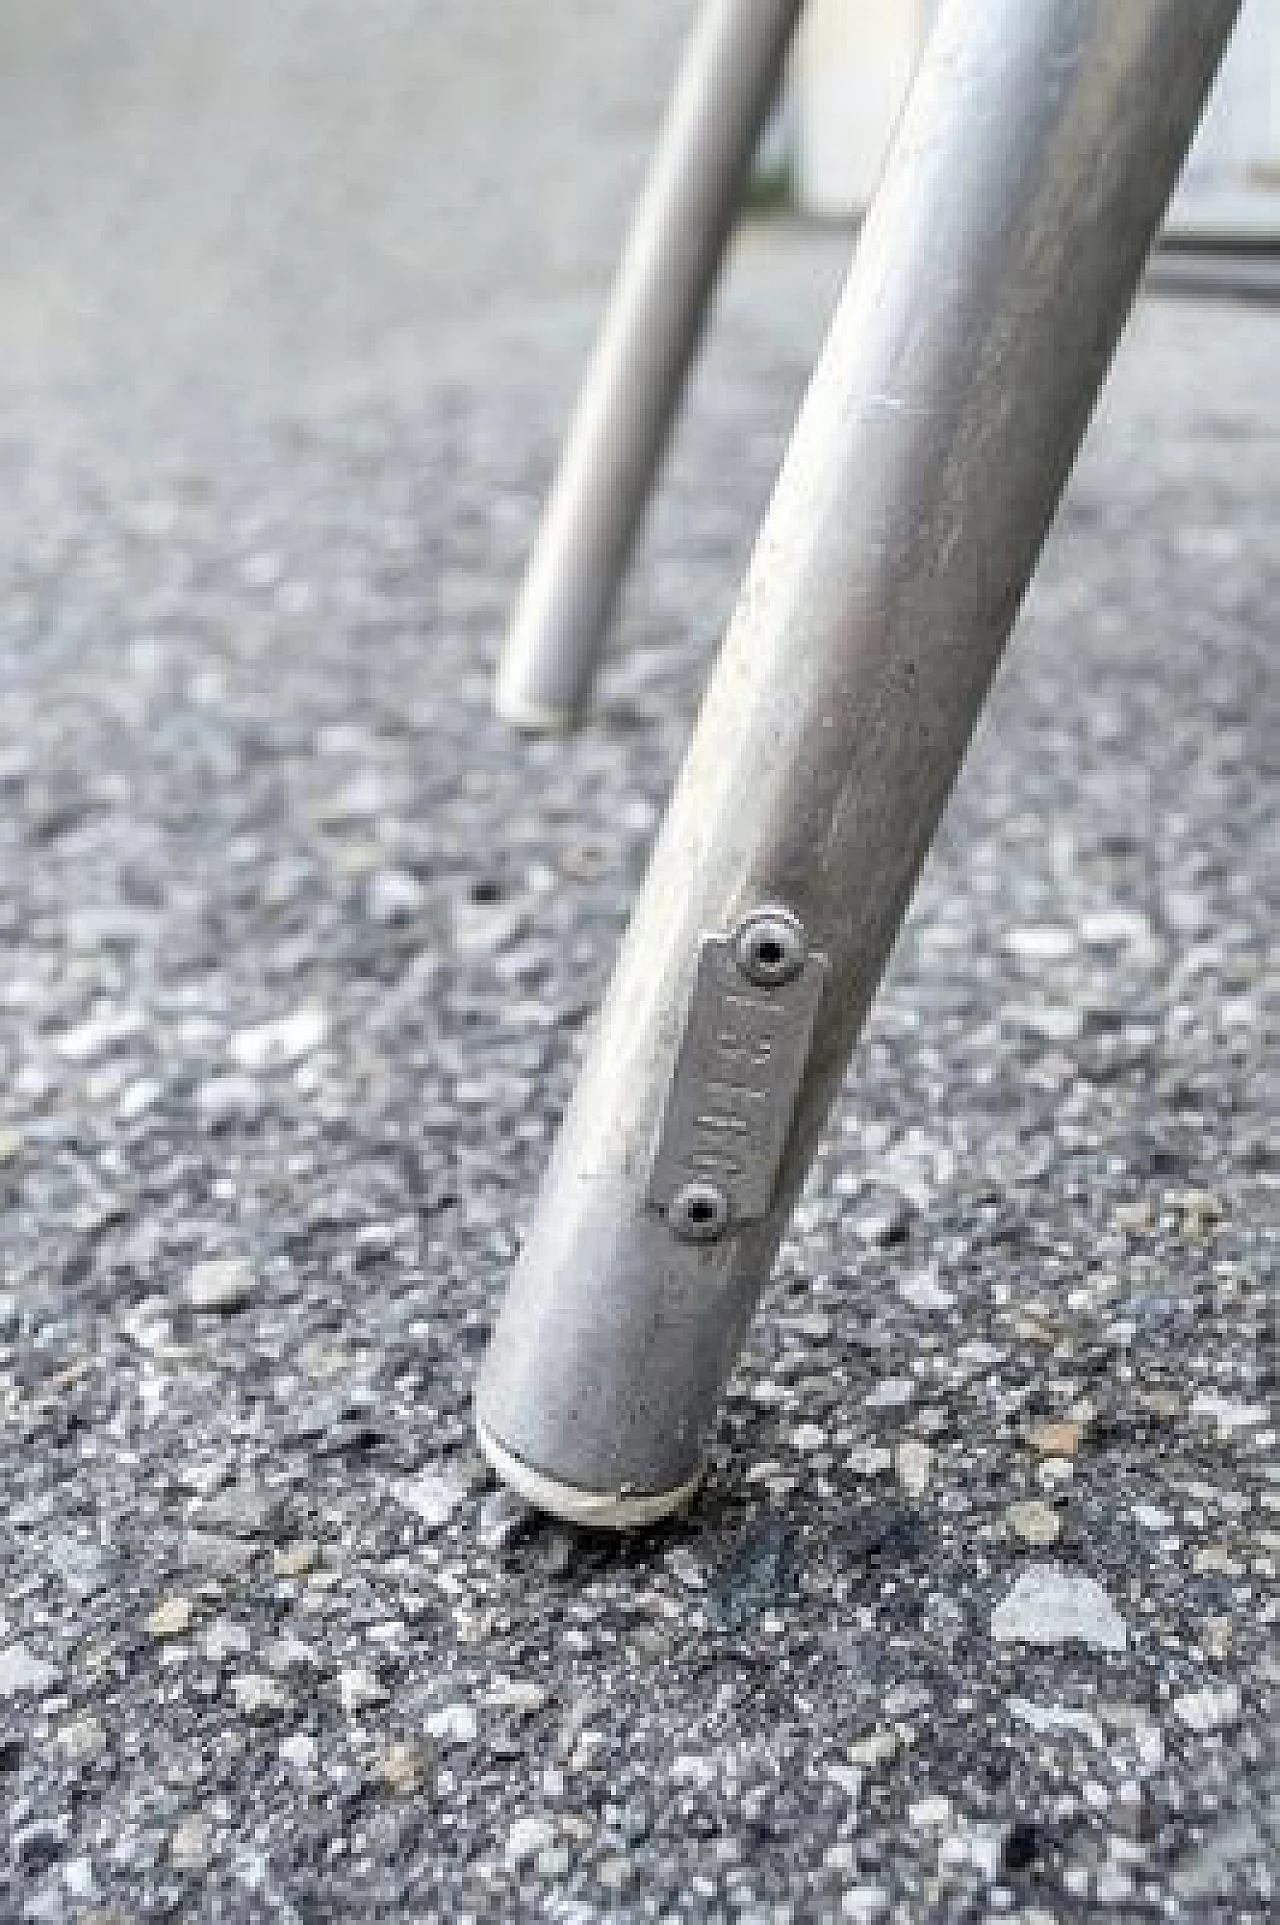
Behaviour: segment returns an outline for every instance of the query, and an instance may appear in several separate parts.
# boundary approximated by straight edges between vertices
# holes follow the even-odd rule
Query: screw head
[[[724,1191],[715,1184],[705,1180],[696,1179],[683,1184],[668,1204],[667,1219],[672,1232],[684,1240],[698,1242],[716,1241],[728,1227],[730,1212],[728,1199]]]
[[[735,936],[735,956],[739,969],[756,987],[773,988],[793,980],[803,969],[808,953],[807,939],[802,924],[788,911],[774,906],[751,913],[741,922]]]

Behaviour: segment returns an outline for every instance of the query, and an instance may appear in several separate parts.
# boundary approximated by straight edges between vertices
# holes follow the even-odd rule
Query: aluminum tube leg
[[[583,387],[498,671],[495,701],[499,713],[526,730],[561,730],[573,727],[588,699],[608,623],[733,225],[738,202],[803,0],[707,0],[687,50],[590,370]]]
[[[1222,0],[945,0],[778,484],[478,1388],[478,1436],[497,1468],[537,1503],[570,1517],[626,1524],[673,1509],[698,1475],[706,1435],[1041,547],[1238,5]]]

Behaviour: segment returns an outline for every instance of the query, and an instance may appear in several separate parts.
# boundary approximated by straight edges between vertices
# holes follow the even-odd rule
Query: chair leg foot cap
[[[568,1522],[597,1528],[621,1530],[646,1526],[672,1515],[688,1503],[702,1481],[701,1469],[691,1478],[666,1491],[594,1490],[567,1484],[538,1471],[507,1450],[477,1416],[475,1430],[480,1449],[497,1475],[532,1506]]]

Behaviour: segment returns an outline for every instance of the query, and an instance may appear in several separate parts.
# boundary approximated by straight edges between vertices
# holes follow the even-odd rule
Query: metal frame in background
[[[590,369],[583,387],[517,603],[494,690],[499,714],[528,732],[567,731],[577,724],[588,702],[609,621],[706,316],[739,201],[777,86],[803,0],[707,0],[688,45]]]
[[[646,1521],[679,1505],[697,1478],[707,1434],[1069,473],[1159,223],[1238,10],[1235,0],[944,0],[804,407],[477,1387],[477,1434],[498,1471],[539,1506],[608,1525]]]

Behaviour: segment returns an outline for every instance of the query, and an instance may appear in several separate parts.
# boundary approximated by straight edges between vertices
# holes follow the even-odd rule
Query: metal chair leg
[[[1237,0],[945,0],[756,549],[637,913],[478,1384],[479,1440],[500,1471],[538,1504],[570,1517],[624,1525],[675,1507],[698,1475],[704,1441],[1035,563],[1237,9]]]
[[[591,367],[584,384],[499,668],[495,697],[498,712],[525,730],[561,730],[573,727],[589,697],[605,633],[734,222],[738,199],[774,94],[802,0],[707,0],[686,54]]]

